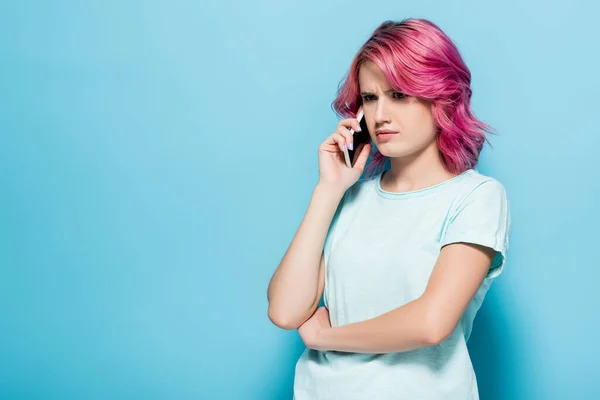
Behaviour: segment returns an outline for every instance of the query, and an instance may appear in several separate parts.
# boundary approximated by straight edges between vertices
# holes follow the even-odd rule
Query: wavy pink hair
[[[341,118],[355,118],[362,101],[360,94],[358,75],[361,64],[369,60],[375,63],[382,71],[394,89],[406,94],[426,99],[432,102],[432,113],[438,129],[437,142],[443,164],[448,171],[459,174],[476,165],[486,138],[486,132],[494,134],[492,127],[476,119],[471,110],[470,103],[472,92],[470,88],[471,74],[453,41],[433,22],[423,19],[408,18],[398,22],[388,20],[380,24],[357,53],[346,76],[338,90],[336,99],[332,103],[332,108]],[[366,176],[370,177],[382,171],[388,158],[381,154],[373,145],[369,164],[365,168]]]

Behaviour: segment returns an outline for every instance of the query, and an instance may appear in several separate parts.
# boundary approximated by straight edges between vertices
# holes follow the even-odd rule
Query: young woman
[[[466,344],[476,315],[493,280],[503,271],[509,242],[510,212],[505,189],[499,181],[474,170],[490,127],[475,118],[470,108],[470,72],[452,41],[432,22],[421,19],[407,19],[400,22],[387,21],[380,25],[359,51],[333,105],[338,115],[346,117],[319,147],[319,180],[314,190],[307,213],[268,287],[269,319],[280,328],[297,329],[307,347],[295,367],[294,400],[409,399],[478,399],[477,382]],[[354,116],[361,105],[372,142],[356,148],[356,165],[347,168],[342,152],[344,146],[353,147],[353,137],[348,129],[361,130]],[[323,293],[325,307],[317,307]]]

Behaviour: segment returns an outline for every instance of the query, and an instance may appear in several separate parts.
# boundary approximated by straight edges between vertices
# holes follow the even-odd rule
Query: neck
[[[391,169],[385,173],[384,178],[381,183],[383,187],[385,179],[385,186],[389,189],[383,189],[392,192],[405,192],[423,189],[443,182],[456,176],[445,169],[439,154],[437,144],[434,140],[432,144],[420,152],[403,157],[390,158]]]

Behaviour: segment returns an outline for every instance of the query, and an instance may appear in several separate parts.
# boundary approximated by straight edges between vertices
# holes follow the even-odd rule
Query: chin
[[[403,146],[394,145],[387,143],[382,143],[382,145],[378,147],[379,152],[383,155],[387,157],[393,158],[404,157],[413,154],[419,150],[415,148],[407,148]]]
[[[401,143],[384,142],[377,146],[379,152],[383,155],[390,158],[396,158],[409,156],[425,152],[430,145],[435,145],[435,141],[432,143],[427,144],[419,143],[414,143],[412,144],[400,142]]]

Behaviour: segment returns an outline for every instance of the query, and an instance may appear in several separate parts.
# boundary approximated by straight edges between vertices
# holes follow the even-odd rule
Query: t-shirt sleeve
[[[451,218],[445,233],[441,241],[441,247],[451,243],[464,242],[482,245],[496,250],[496,254],[486,277],[494,278],[501,274],[504,268],[509,242],[510,227],[511,223],[510,216],[510,208],[505,189],[498,180],[490,180],[479,185],[465,198]]]

